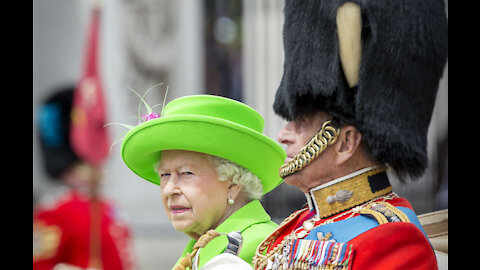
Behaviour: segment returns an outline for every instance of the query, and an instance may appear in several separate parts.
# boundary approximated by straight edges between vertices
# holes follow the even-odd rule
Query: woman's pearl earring
[[[229,205],[233,205],[234,203],[234,199],[228,198],[228,203]]]

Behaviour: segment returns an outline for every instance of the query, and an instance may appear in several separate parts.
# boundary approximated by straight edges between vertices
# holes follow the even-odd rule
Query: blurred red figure
[[[39,108],[37,120],[41,147],[46,172],[55,180],[60,182],[58,187],[52,192],[47,193],[34,208],[33,215],[33,269],[94,269],[113,270],[132,269],[136,268],[130,230],[127,224],[121,220],[120,216],[114,205],[99,194],[99,187],[102,178],[101,171],[97,166],[93,166],[78,157],[71,147],[70,140],[70,114],[73,96],[73,87],[56,93]]]
[[[110,270],[134,269],[135,265],[129,227],[121,219],[113,204],[99,194],[99,187],[102,177],[100,168],[108,154],[109,138],[105,127],[105,109],[102,91],[101,77],[98,68],[98,53],[99,27],[101,8],[98,1],[92,5],[92,15],[86,43],[84,70],[80,79],[76,86],[68,87],[55,93],[42,105],[37,113],[37,124],[45,169],[52,179],[60,180],[60,186],[53,191],[46,194],[34,208],[33,217],[33,269],[97,269]]]

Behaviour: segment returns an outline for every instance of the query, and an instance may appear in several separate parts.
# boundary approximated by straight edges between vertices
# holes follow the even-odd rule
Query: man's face
[[[322,125],[327,119],[327,114],[320,112],[307,117],[300,121],[295,121],[289,122],[278,132],[278,141],[287,146],[286,150],[287,156],[285,163],[293,159],[293,158],[300,150],[304,146],[315,136],[320,129]],[[309,164],[300,171],[288,176],[284,179],[287,184],[297,186],[302,192],[307,193],[310,189],[333,179],[334,158],[333,160],[334,151],[332,151],[333,146],[330,146]]]
[[[86,163],[81,161],[76,163],[72,166],[62,175],[62,179],[65,179],[68,184],[73,187],[78,188],[87,188],[93,192],[97,192],[101,181],[103,176],[101,170]]]

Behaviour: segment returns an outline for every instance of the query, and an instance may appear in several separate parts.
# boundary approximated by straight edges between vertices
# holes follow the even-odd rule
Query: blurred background
[[[85,68],[87,36],[91,17],[92,6],[99,5],[100,14],[97,61],[103,86],[107,123],[122,123],[135,125],[137,120],[129,117],[137,115],[139,99],[129,88],[142,94],[149,88],[159,83],[165,83],[153,89],[146,98],[149,105],[163,104],[167,84],[168,90],[166,102],[184,95],[209,93],[229,97],[246,103],[261,113],[265,119],[265,134],[276,140],[278,130],[286,123],[273,113],[272,104],[283,71],[283,47],[282,42],[283,0],[244,0],[240,1],[208,0],[108,0],[98,1],[76,0],[35,0],[33,4],[33,92],[34,120],[39,104],[56,89],[73,84],[77,84]],[[134,251],[140,270],[169,269],[176,262],[188,240],[187,236],[174,230],[164,213],[158,187],[138,177],[125,166],[120,155],[120,142],[112,147],[111,151],[103,166],[104,179],[100,186],[102,194],[114,202],[132,229]],[[394,190],[400,195],[409,199],[418,214],[448,208],[448,63],[440,86],[429,132],[429,168],[422,178],[405,186],[393,179]],[[278,223],[305,203],[305,196],[295,188],[283,184],[264,197],[263,204]],[[34,134],[33,139],[33,206],[55,186],[43,168],[38,139]],[[110,139],[121,138],[126,129],[117,125],[106,126]],[[160,106],[153,110],[160,114]]]

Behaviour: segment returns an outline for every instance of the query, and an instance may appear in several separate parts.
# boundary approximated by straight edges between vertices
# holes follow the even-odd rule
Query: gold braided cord
[[[192,263],[193,259],[197,252],[199,248],[202,248],[206,246],[209,242],[221,234],[215,231],[216,230],[211,229],[201,236],[198,240],[194,245],[191,253],[187,253],[186,256],[181,259],[179,264],[175,265],[176,266],[172,269],[175,270],[184,270],[188,268],[192,269]]]
[[[340,133],[340,129],[336,129],[334,126],[330,125],[331,121],[326,121],[322,126],[321,130],[310,140],[310,142],[300,149],[299,153],[291,160],[285,164],[280,167],[280,177],[283,178],[303,169],[306,166],[315,158],[326,149],[327,146],[335,143],[337,139],[337,135]]]

